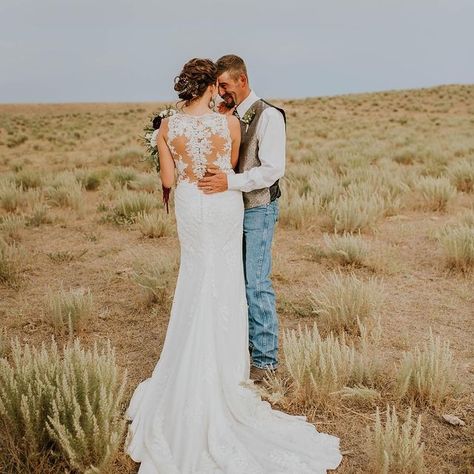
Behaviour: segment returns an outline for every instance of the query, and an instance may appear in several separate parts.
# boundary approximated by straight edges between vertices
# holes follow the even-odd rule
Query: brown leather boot
[[[266,375],[276,374],[277,370],[275,367],[275,369],[267,368],[259,368],[252,365],[251,364],[250,371],[250,379],[252,379],[255,384],[257,384],[262,383]]]

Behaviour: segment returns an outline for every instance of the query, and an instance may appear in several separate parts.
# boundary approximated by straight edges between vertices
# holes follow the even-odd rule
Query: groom
[[[257,383],[261,381],[268,370],[276,371],[278,364],[278,317],[276,312],[275,295],[270,277],[271,269],[271,250],[275,224],[278,218],[279,206],[278,199],[281,194],[278,180],[285,174],[286,119],[284,110],[273,105],[258,97],[249,85],[247,70],[244,61],[236,55],[225,55],[217,61],[219,93],[225,104],[240,119],[242,135],[236,174],[225,174],[216,166],[207,167],[213,176],[202,178],[197,185],[206,193],[222,192],[228,189],[242,191],[245,209],[243,227],[243,253],[249,323],[249,348],[252,359],[251,378]]]

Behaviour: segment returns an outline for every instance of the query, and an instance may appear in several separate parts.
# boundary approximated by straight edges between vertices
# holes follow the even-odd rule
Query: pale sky
[[[251,85],[259,96],[270,98],[294,98],[432,86],[441,84],[474,83],[474,0],[168,0],[0,0],[0,103],[33,102],[113,102],[174,100],[173,80],[185,62],[193,57],[217,58],[224,54],[233,53],[242,56],[247,63]]]

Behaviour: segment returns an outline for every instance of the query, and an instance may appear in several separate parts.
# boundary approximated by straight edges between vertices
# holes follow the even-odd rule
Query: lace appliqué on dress
[[[231,161],[231,139],[226,116],[216,113],[212,113],[199,116],[195,116],[182,113],[177,113],[169,118],[167,141],[177,169],[177,184],[184,181],[189,182],[195,182],[203,177],[206,173],[208,164],[214,163],[225,172],[232,170]]]

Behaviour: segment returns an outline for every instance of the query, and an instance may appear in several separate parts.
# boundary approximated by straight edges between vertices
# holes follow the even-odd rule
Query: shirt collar
[[[248,110],[259,98],[252,89],[250,93],[237,107],[237,111],[241,119]]]

